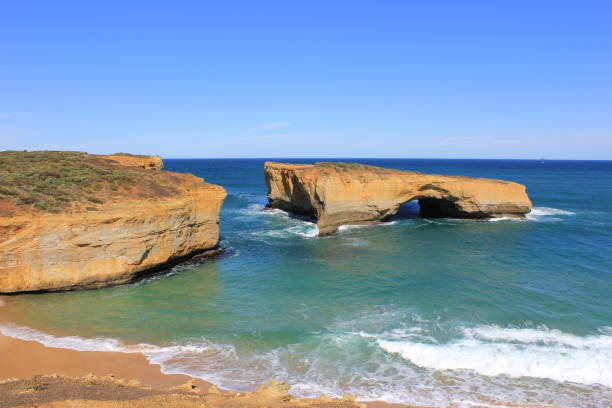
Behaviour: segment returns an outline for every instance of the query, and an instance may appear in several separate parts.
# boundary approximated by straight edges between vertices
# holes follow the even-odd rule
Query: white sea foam
[[[259,204],[251,204],[245,209],[238,210],[240,214],[251,216],[262,216],[274,218],[277,224],[280,222],[285,225],[271,225],[269,229],[256,231],[252,232],[251,235],[259,236],[263,235],[276,238],[287,238],[293,236],[297,236],[307,238],[313,238],[318,236],[318,229],[316,224],[304,218],[292,216],[287,212],[279,209],[265,209],[263,205]]]
[[[344,232],[358,229],[376,227],[385,226],[389,226],[397,224],[397,221],[390,221],[388,222],[384,222],[373,224],[358,224],[342,225],[338,227],[338,231],[340,232]]]
[[[162,366],[162,371],[169,374],[174,373],[193,375],[198,375],[183,368],[179,369],[171,363],[166,366],[167,362],[183,358],[193,358],[199,356],[214,365],[216,361],[228,361],[228,356],[236,353],[232,345],[217,345],[204,340],[200,340],[185,344],[173,344],[166,346],[160,346],[144,343],[129,345],[115,339],[102,337],[90,338],[85,338],[77,336],[54,336],[28,327],[11,324],[0,324],[0,333],[7,336],[23,340],[38,342],[48,347],[67,349],[79,351],[93,351],[131,353],[143,353],[149,361]],[[212,379],[202,375],[201,378],[210,380]]]
[[[244,216],[265,216],[278,214],[285,213],[285,212],[279,209],[266,209],[264,204],[255,203],[249,205],[245,208],[242,208],[234,210],[237,213]]]
[[[534,221],[555,221],[560,219],[552,216],[561,216],[574,215],[574,212],[554,208],[546,207],[533,207],[531,211],[525,216],[527,220]]]
[[[576,214],[574,212],[558,209],[547,207],[534,207],[530,213],[528,214],[535,216],[559,215],[572,215]]]
[[[263,231],[255,231],[251,234],[256,236],[263,235],[276,238],[288,238],[294,236],[305,238],[313,238],[317,237],[319,232],[316,224],[312,222],[303,220],[302,219],[289,217],[285,212],[278,214],[281,217],[282,225],[275,224],[270,226]]]
[[[534,386],[533,380],[514,380],[510,377],[483,377],[465,372],[452,371],[447,374],[440,368],[424,371],[406,363],[396,353],[412,353],[408,345],[427,340],[428,331],[418,327],[408,327],[392,330],[381,335],[382,341],[374,334],[345,332],[343,322],[338,328],[330,327],[331,332],[320,334],[303,343],[292,344],[249,355],[239,354],[232,345],[215,344],[202,339],[191,339],[189,343],[160,346],[145,344],[127,345],[114,339],[102,338],[87,339],[75,336],[58,337],[28,328],[9,324],[0,326],[2,334],[26,340],[34,340],[51,347],[88,351],[112,351],[130,353],[142,352],[151,362],[161,365],[163,372],[192,375],[215,383],[225,388],[243,391],[252,389],[272,376],[292,384],[291,393],[303,397],[326,395],[340,397],[347,392],[357,395],[364,400],[381,400],[398,403],[445,405],[453,401],[461,407],[488,406],[492,396],[498,401],[543,402],[579,407],[592,407],[592,401],[609,402],[612,394],[608,388],[595,388],[574,384],[568,388],[562,385]],[[445,347],[431,343],[420,345],[429,347],[416,350],[416,354],[425,354],[424,359],[435,360],[438,367],[456,353],[465,359],[483,360],[478,367],[496,363],[496,358],[502,361],[518,359],[514,366],[519,367],[525,362],[519,346],[527,347],[527,351],[534,352],[533,347],[550,346],[555,350],[538,349],[535,353],[543,354],[538,361],[550,368],[550,361],[561,346],[586,355],[576,355],[570,366],[555,365],[560,370],[576,370],[578,363],[586,363],[583,372],[593,370],[590,361],[599,359],[600,376],[607,376],[606,354],[595,354],[597,348],[609,351],[611,328],[602,329],[600,335],[581,337],[548,329],[506,329],[495,326],[483,326],[464,330],[465,337],[474,341],[467,351],[458,346],[447,348],[445,352],[431,351],[432,347]],[[487,347],[488,342],[502,343],[517,350],[495,349],[496,355]],[[384,350],[387,342],[389,348],[398,347],[398,351]],[[489,406],[501,406],[496,403]]]
[[[507,217],[494,217],[496,218],[491,218],[486,220],[486,221],[491,222],[510,221],[521,221],[523,220],[519,218]]]
[[[442,344],[426,343],[409,339],[399,340],[377,339],[378,345],[387,352],[396,353],[418,366],[438,370],[449,370],[466,369],[475,371],[485,376],[535,377],[586,384],[602,384],[612,388],[612,336],[604,329],[598,334],[586,336],[579,336],[545,328],[504,328],[497,326],[481,326],[463,329],[463,337]]]
[[[201,344],[174,344],[167,346],[158,346],[145,343],[141,343],[129,345],[115,339],[102,337],[90,338],[85,338],[77,336],[56,336],[39,331],[28,327],[11,324],[2,324],[0,327],[0,333],[7,336],[23,340],[36,341],[48,347],[59,348],[81,351],[106,351],[128,353],[142,353],[151,359],[155,359],[158,363],[163,355],[172,356],[176,356],[182,353],[200,353],[212,351],[217,346],[201,342]]]
[[[552,221],[559,221],[562,219],[554,216],[562,216],[575,215],[574,212],[564,210],[548,207],[533,207],[529,213],[525,214],[525,218],[501,217],[493,218],[486,220],[490,222],[511,221],[545,221],[543,222]]]
[[[264,216],[274,218],[290,225],[284,228],[276,226],[269,230],[252,232],[252,235],[264,235],[277,238],[285,238],[293,236],[298,236],[308,238],[313,238],[318,236],[319,232],[316,224],[306,217],[295,216],[284,210],[273,208],[265,208],[262,204],[257,203],[248,205],[249,206],[235,211],[242,216]],[[342,225],[338,228],[338,232],[346,232],[358,229],[380,226],[388,226],[395,225],[398,221],[391,221],[375,224]]]
[[[61,348],[82,351],[105,351],[128,352],[139,352],[139,350],[129,350],[124,348],[121,342],[114,339],[104,338],[96,338],[88,339],[76,336],[67,336],[59,337],[44,333],[34,329],[26,327],[9,324],[0,325],[0,333],[7,336],[23,340],[36,341],[48,347]]]
[[[291,226],[286,228],[269,230],[264,232],[258,231],[251,233],[254,235],[265,235],[270,237],[281,238],[287,238],[293,236],[297,236],[307,238],[313,238],[318,236],[318,229],[315,223],[302,222],[298,225]]]

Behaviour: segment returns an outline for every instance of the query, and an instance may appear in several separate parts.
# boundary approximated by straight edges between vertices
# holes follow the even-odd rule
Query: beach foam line
[[[199,346],[193,345],[181,345],[157,346],[145,343],[140,343],[133,345],[127,345],[116,339],[102,337],[90,338],[85,338],[77,336],[54,336],[29,327],[15,325],[10,323],[0,324],[0,333],[6,336],[28,341],[35,341],[49,347],[67,349],[78,351],[94,351],[111,352],[134,353],[142,353],[150,357],[163,354],[174,354],[184,352],[205,352],[213,349],[206,345]]]
[[[36,341],[48,347],[59,348],[81,351],[100,351],[123,352],[140,352],[136,350],[131,351],[124,348],[122,344],[118,340],[107,338],[96,338],[88,339],[76,336],[67,336],[59,337],[41,332],[35,329],[23,326],[19,326],[10,324],[0,324],[0,334],[17,339],[28,341]]]
[[[24,340],[33,340],[50,347],[66,348],[81,351],[109,351],[129,353],[143,353],[150,362],[161,366],[161,371],[166,374],[185,374],[214,383],[223,388],[241,392],[251,390],[272,376],[291,383],[291,392],[298,397],[314,397],[322,395],[340,397],[347,392],[357,395],[364,401],[378,400],[393,403],[432,405],[446,405],[453,401],[460,407],[489,406],[478,398],[472,403],[473,398],[479,395],[490,396],[502,401],[554,401],[559,405],[565,402],[570,406],[585,408],[592,406],[593,397],[600,401],[608,400],[609,391],[595,388],[587,391],[589,395],[574,395],[577,385],[572,385],[571,391],[561,388],[556,391],[547,388],[535,389],[529,386],[522,388],[525,381],[520,380],[516,383],[508,377],[498,377],[492,381],[484,377],[464,376],[465,384],[448,388],[441,384],[430,373],[415,372],[412,364],[398,364],[392,353],[387,352],[377,345],[377,337],[364,333],[326,333],[313,339],[311,354],[304,356],[310,367],[305,373],[286,365],[287,358],[303,352],[304,345],[290,345],[247,357],[238,355],[232,345],[218,345],[198,339],[184,345],[157,346],[145,343],[127,345],[117,340],[100,337],[88,339],[75,336],[56,336],[11,323],[5,324],[0,323],[0,333]],[[516,334],[514,329],[505,329],[493,326],[464,329],[465,336],[482,337],[484,341],[504,339],[521,339],[528,344],[550,342],[556,339],[582,347],[582,343],[570,334],[559,332],[570,337],[559,336],[556,330],[530,329],[525,333]],[[363,345],[363,340],[372,346],[373,360],[382,365],[374,371],[362,365],[347,378],[338,377],[335,366],[325,356],[325,349],[334,354],[350,355]],[[385,339],[407,339],[403,336],[418,336],[424,329],[407,327],[377,334]],[[601,336],[612,336],[612,330],[602,329]],[[415,341],[429,341],[424,337],[414,337]],[[456,378],[462,374],[455,372],[448,378]],[[596,340],[591,346],[598,347],[603,345]],[[494,403],[490,406],[504,405]]]
[[[377,344],[385,351],[396,354],[418,366],[438,370],[448,370],[469,369],[486,376],[535,377],[549,379],[561,382],[566,381],[585,384],[601,384],[612,388],[612,330],[607,327],[601,328],[598,335],[579,336],[544,327],[536,328],[504,328],[493,325],[462,329],[463,337],[443,344],[425,343],[409,339],[399,340],[378,339]]]
[[[129,345],[115,339],[102,337],[90,338],[85,338],[78,336],[57,336],[45,333],[35,329],[10,323],[0,323],[0,334],[5,336],[27,341],[35,341],[47,347],[87,352],[142,353],[150,363],[159,365],[162,373],[167,374],[181,374],[201,379],[226,389],[233,389],[237,391],[251,391],[259,384],[268,379],[256,377],[250,380],[234,379],[230,376],[225,375],[232,363],[239,360],[234,346],[213,344],[203,339],[186,344],[173,344],[166,346],[160,346],[144,343]],[[191,367],[190,363],[206,362],[207,370],[203,371],[197,367]],[[230,373],[235,374],[230,368]]]

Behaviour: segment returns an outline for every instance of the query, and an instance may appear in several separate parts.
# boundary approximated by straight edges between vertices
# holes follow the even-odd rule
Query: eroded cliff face
[[[96,202],[92,208],[77,204],[57,213],[37,210],[33,207],[12,205],[10,215],[0,217],[0,293],[93,288],[129,282],[141,274],[216,248],[218,241],[218,227],[220,210],[226,194],[222,187],[206,183],[202,179],[192,175],[163,171],[155,172],[155,178],[150,178],[151,172],[136,165],[133,176],[142,178],[142,184],[133,184],[113,190],[101,190],[94,194]]]
[[[123,166],[132,167],[137,167],[150,170],[163,170],[163,160],[158,156],[131,155],[121,154],[114,154],[112,155],[102,155],[96,156],[102,158],[112,160],[118,164]]]
[[[428,217],[470,218],[481,219],[497,217],[522,217],[531,210],[531,203],[527,195],[525,186],[517,183],[493,179],[435,175],[401,171],[354,164],[338,163],[325,163],[309,165],[267,162],[263,165],[268,189],[269,206],[316,218],[320,235],[335,232],[340,225],[377,223],[383,221],[397,212],[401,204],[415,200],[419,201],[422,216]]]

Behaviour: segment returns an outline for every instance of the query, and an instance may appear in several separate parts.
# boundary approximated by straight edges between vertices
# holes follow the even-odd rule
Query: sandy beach
[[[174,406],[176,396],[168,397],[165,393],[163,401],[159,395],[140,394],[138,389],[162,391],[186,385],[197,387],[198,392],[206,394],[210,390],[218,390],[211,383],[187,375],[162,373],[159,365],[150,363],[142,353],[103,352],[97,351],[78,351],[59,348],[47,347],[35,341],[28,341],[10,337],[0,334],[0,383],[15,382],[15,384],[24,384],[24,380],[42,377],[52,381],[59,376],[77,381],[65,381],[54,386],[71,388],[60,392],[76,391],[82,386],[81,382],[89,378],[111,378],[122,379],[121,387],[128,385],[136,388],[136,395],[141,398],[157,398],[152,400],[143,400],[139,402],[145,406]],[[396,408],[404,405],[376,401],[365,404],[371,408]],[[262,397],[256,391],[253,396],[243,394],[242,404],[259,404]],[[234,400],[239,393],[228,392],[221,395]],[[107,397],[114,401],[113,390],[106,390]],[[89,406],[87,401],[80,401],[78,406]],[[330,403],[335,400],[323,397],[323,401]],[[68,405],[39,405],[42,406],[71,406],[65,400]],[[226,402],[220,402],[220,406],[233,405]],[[182,401],[177,407],[189,406]],[[3,402],[3,394],[0,388],[0,402]],[[124,407],[133,405],[107,405],[111,407],[119,406]],[[41,396],[45,396],[45,390],[39,391]],[[310,400],[306,400],[300,400],[307,404]],[[1,323],[7,319],[0,319]],[[189,401],[189,404],[198,402]]]
[[[0,384],[17,380],[16,384],[21,384],[34,378],[42,377],[52,382],[58,377],[66,377],[71,381],[64,381],[54,386],[68,388],[62,392],[73,392],[82,393],[82,382],[90,382],[92,377],[100,382],[108,378],[119,379],[122,388],[126,386],[134,387],[135,394],[142,399],[137,402],[143,406],[184,407],[190,407],[198,401],[185,403],[179,396],[163,394],[162,400],[160,394],[149,394],[148,390],[166,393],[170,390],[181,390],[195,386],[199,393],[205,394],[212,390],[217,398],[217,387],[206,381],[186,375],[178,374],[166,374],[161,371],[160,366],[149,362],[143,354],[137,353],[82,351],[48,347],[35,341],[28,341],[0,335]],[[263,386],[253,393],[243,393],[241,403],[258,406],[269,391]],[[296,399],[291,401],[307,406],[316,402],[316,406],[320,406],[321,402],[341,404],[332,407],[344,407],[347,401],[333,399],[324,396],[318,399]],[[360,406],[371,408],[394,408],[407,407],[402,404],[393,404],[380,401],[370,401],[360,404],[356,401],[354,407]],[[481,406],[547,408],[565,408],[559,406],[523,404],[496,404],[492,402]],[[96,406],[83,399],[78,405],[36,405],[42,407],[78,406],[83,407]],[[232,401],[242,393],[226,391],[222,396]],[[223,406],[233,406],[235,401],[231,403],[224,400],[215,402]],[[99,406],[118,407],[140,407],[141,405],[110,405]],[[110,402],[118,402],[112,397],[113,389],[105,391],[111,395]],[[93,398],[99,403],[104,397]],[[435,408],[433,407],[414,406],[414,408]],[[3,397],[2,391],[0,387],[0,403]],[[177,405],[173,405],[177,397],[180,401]],[[279,408],[285,405],[271,405]]]
[[[0,335],[0,379],[13,378],[23,379],[38,375],[48,375],[57,374],[74,377],[81,377],[92,373],[97,376],[103,376],[111,374],[119,378],[134,379],[155,389],[163,389],[180,385],[192,380],[205,391],[211,384],[202,380],[179,374],[166,374],[162,373],[159,366],[152,364],[140,353],[101,352],[95,351],[76,351],[67,349],[51,348],[34,341],[27,341]]]

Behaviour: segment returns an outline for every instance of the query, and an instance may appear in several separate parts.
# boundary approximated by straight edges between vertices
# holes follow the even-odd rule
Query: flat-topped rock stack
[[[268,206],[315,218],[321,235],[333,233],[342,225],[379,223],[394,215],[403,203],[418,200],[422,217],[438,217],[483,219],[502,217],[522,217],[531,210],[532,205],[524,185],[502,180],[456,176],[434,175],[388,169],[352,163],[341,163],[321,162],[313,165],[266,162],[264,166],[265,178],[268,188]]]
[[[193,256],[212,253],[218,244],[220,208],[227,193],[221,186],[205,183],[203,179],[190,174],[177,173],[161,170],[164,165],[158,156],[121,155],[99,156],[76,152],[0,152],[0,262],[0,293],[8,293],[93,288],[126,283],[140,275],[175,263]]]

